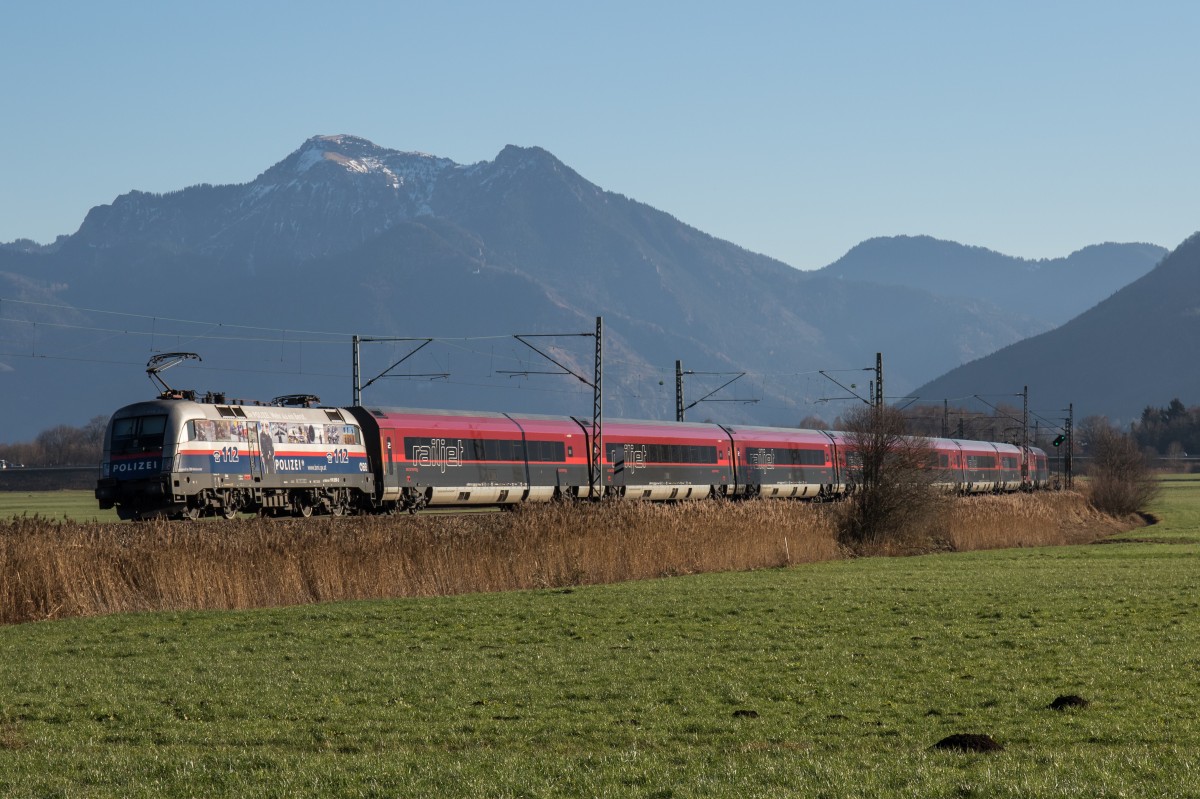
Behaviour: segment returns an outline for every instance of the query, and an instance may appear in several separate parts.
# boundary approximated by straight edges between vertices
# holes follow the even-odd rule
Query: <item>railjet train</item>
[[[191,392],[164,393],[162,398],[119,408],[107,426],[96,496],[101,509],[116,508],[121,519],[233,517],[240,513],[307,517],[313,514],[393,513],[435,506],[503,506],[592,496],[590,462],[591,423],[575,418],[498,413],[368,407],[308,407],[227,402],[220,394],[197,401]],[[833,499],[853,490],[853,457],[841,432],[712,424],[614,420],[603,423],[600,487],[604,496],[646,501],[761,497]],[[1006,492],[1042,487],[1048,482],[1048,461],[1043,449],[1000,443],[932,438],[934,479],[946,489],[965,493]]]

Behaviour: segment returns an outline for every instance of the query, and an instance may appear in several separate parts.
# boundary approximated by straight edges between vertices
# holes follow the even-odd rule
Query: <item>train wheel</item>
[[[294,511],[295,515],[305,518],[311,517],[313,513],[313,509],[312,505],[302,499],[298,499],[295,504]]]
[[[199,507],[190,506],[181,512],[179,516],[180,519],[188,521],[196,521],[200,516],[200,511]]]
[[[239,510],[239,506],[235,492],[231,491],[223,491],[220,496],[221,505],[219,512],[223,519],[230,520],[236,518]]]

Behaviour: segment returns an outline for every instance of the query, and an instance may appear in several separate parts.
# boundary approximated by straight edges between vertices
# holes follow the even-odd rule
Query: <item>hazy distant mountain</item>
[[[1018,391],[1027,383],[1034,408],[1058,409],[1074,402],[1077,418],[1094,414],[1108,415],[1115,421],[1127,422],[1137,418],[1146,405],[1163,406],[1176,397],[1193,404],[1200,395],[1200,372],[1195,368],[1200,351],[1200,234],[1191,237],[1168,255],[1154,270],[1058,329],[1012,345],[989,356],[960,367],[915,390],[924,399]]]
[[[295,392],[316,393],[332,404],[350,402],[350,334],[455,338],[424,349],[364,395],[368,403],[590,414],[591,393],[577,381],[537,373],[556,369],[508,334],[590,332],[598,315],[605,320],[605,405],[609,416],[673,417],[675,359],[697,372],[750,373],[720,399],[759,399],[758,404],[708,403],[689,411],[689,417],[790,425],[815,410],[811,402],[844,393],[816,373],[817,369],[865,369],[884,351],[888,395],[902,394],[921,380],[1049,327],[1033,317],[980,300],[940,297],[923,290],[803,272],[703,233],[652,207],[598,188],[541,148],[506,147],[494,160],[464,166],[433,156],[389,150],[352,136],[318,136],[247,184],[193,187],[163,195],[132,192],[90,211],[77,233],[44,247],[17,243],[0,249],[0,290],[12,299],[40,298],[41,305],[3,306],[0,334],[19,345],[0,358],[0,392],[22,415],[0,414],[0,441],[29,436],[52,423],[75,423],[151,394],[142,365],[156,351],[195,350],[205,359],[168,374],[172,384],[260,398]],[[538,339],[579,374],[591,374],[590,339]],[[397,341],[365,349],[364,382],[417,345]],[[727,380],[727,376],[689,376],[689,400]],[[842,375],[864,393],[869,375]],[[79,310],[48,310],[45,303],[70,305]],[[487,342],[456,339],[493,335]]]
[[[1168,251],[1156,245],[1140,243],[1124,244],[1107,243],[1088,246],[1062,258],[1031,260],[1012,257],[989,250],[923,236],[875,238],[859,244],[821,272],[831,276],[860,281],[924,289],[938,295],[983,300],[1007,312],[1033,317],[1052,327],[1064,323],[1151,270]]]

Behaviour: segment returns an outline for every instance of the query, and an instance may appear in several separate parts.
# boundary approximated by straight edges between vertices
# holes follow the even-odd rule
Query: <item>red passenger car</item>
[[[383,508],[406,509],[443,505],[506,505],[529,501],[548,501],[558,495],[573,495],[589,485],[587,443],[583,427],[567,417],[518,417],[500,413],[384,408],[351,408],[364,430],[376,475],[377,501]]]
[[[833,497],[840,492],[833,437],[820,431],[742,426],[725,426],[734,443],[738,495],[795,498]]]
[[[734,477],[730,435],[720,427],[712,424],[667,423],[615,420],[604,424],[603,437],[606,471],[605,481],[610,493],[630,499],[663,500],[701,499],[714,495],[723,496],[733,494]]]

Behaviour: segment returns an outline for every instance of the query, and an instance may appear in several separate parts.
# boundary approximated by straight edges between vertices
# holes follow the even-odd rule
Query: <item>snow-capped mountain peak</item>
[[[417,152],[404,152],[380,147],[366,139],[343,134],[315,136],[309,139],[295,152],[259,177],[281,182],[297,179],[313,179],[310,174],[316,167],[327,164],[339,167],[344,173],[382,176],[390,188],[397,189],[415,179],[430,179],[446,169],[458,166],[451,160]]]
[[[200,185],[162,196],[133,191],[116,199],[111,205],[94,208],[80,229],[77,239],[101,248],[132,239],[170,242],[171,248],[188,247],[220,260],[236,252],[251,270],[268,261],[306,259],[348,250],[403,222],[442,215],[472,196],[473,187],[507,191],[514,179],[540,175],[567,178],[577,196],[583,187],[599,192],[541,148],[506,147],[494,160],[463,166],[445,157],[388,149],[355,135],[316,135],[248,183],[219,186]]]

